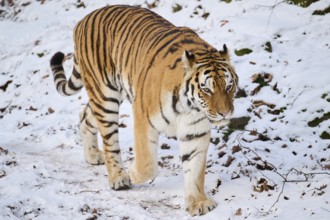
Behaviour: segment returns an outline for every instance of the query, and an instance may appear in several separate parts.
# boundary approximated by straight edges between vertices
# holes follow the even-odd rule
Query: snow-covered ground
[[[206,215],[194,219],[300,219],[330,219],[330,140],[319,137],[330,133],[330,14],[323,16],[311,15],[315,9],[323,9],[330,5],[330,0],[318,1],[306,9],[275,0],[233,1],[229,3],[217,0],[196,0],[148,1],[150,8],[178,26],[189,26],[198,32],[201,37],[220,49],[225,42],[230,49],[232,61],[240,78],[240,86],[248,95],[235,100],[235,118],[251,117],[244,130],[237,130],[230,134],[226,143],[223,138],[230,128],[219,131],[214,128],[210,145],[205,186],[208,194],[218,202],[218,208]],[[129,4],[147,6],[144,0],[124,1],[92,1],[62,0],[45,1],[17,0],[14,7],[0,7],[0,158],[0,219],[191,219],[183,205],[183,179],[177,141],[161,137],[159,155],[159,175],[154,181],[140,185],[135,185],[129,191],[112,191],[108,185],[105,166],[90,166],[84,160],[78,128],[79,113],[88,100],[84,91],[74,97],[61,97],[55,90],[49,64],[51,55],[60,50],[66,53],[73,53],[72,31],[77,21],[93,10],[108,4]],[[121,108],[121,120],[120,139],[125,165],[129,164],[132,159],[133,135],[130,104],[124,103]],[[254,52],[243,56],[236,56],[234,51],[249,47]],[[72,67],[72,59],[64,63],[68,74]],[[271,43],[272,52],[265,51],[267,41]],[[179,5],[183,7],[179,12],[172,12]]]

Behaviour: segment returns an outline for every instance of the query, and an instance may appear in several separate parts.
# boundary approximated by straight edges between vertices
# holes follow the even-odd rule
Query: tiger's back
[[[218,51],[202,39],[191,29],[184,27],[177,27],[158,15],[146,9],[137,7],[119,5],[101,8],[89,14],[78,23],[74,31],[74,66],[71,77],[67,81],[63,67],[64,54],[58,52],[51,58],[51,66],[57,91],[63,95],[74,95],[84,86],[88,94],[89,102],[80,115],[80,127],[86,160],[91,164],[100,164],[105,163],[109,174],[109,183],[113,189],[127,189],[131,183],[141,183],[156,177],[158,164],[157,151],[159,134],[164,133],[169,136],[176,136],[180,143],[180,150],[183,166],[185,182],[185,197],[186,207],[191,215],[202,215],[215,208],[216,203],[207,197],[204,191],[204,179],[207,150],[210,138],[211,123],[220,121],[229,118],[233,111],[233,98],[238,80],[236,73],[230,63],[227,49],[225,45],[222,51]],[[134,151],[135,159],[130,168],[128,176],[122,163],[118,137],[119,107],[125,97],[133,104],[134,128]],[[97,132],[101,132],[104,152],[99,150],[97,144]]]
[[[96,78],[102,75],[108,77],[100,79],[104,84],[109,83],[117,89],[123,89],[124,94],[132,102],[136,97],[137,92],[143,93],[140,96],[147,96],[143,90],[152,90],[145,92],[148,94],[158,93],[156,90],[163,88],[170,91],[176,86],[182,83],[183,77],[181,59],[183,48],[191,49],[191,52],[197,52],[196,44],[200,44],[202,50],[207,51],[213,48],[203,41],[191,29],[184,27],[177,27],[153,12],[143,8],[128,6],[110,6],[95,11],[78,23],[75,29],[74,37],[75,43],[75,55],[79,64],[84,81],[86,87],[94,87],[101,84],[102,82],[88,80],[92,75]],[[144,103],[148,106],[156,106],[157,104],[150,103],[150,99]],[[176,80],[175,85],[169,85],[169,81]],[[163,77],[169,78],[171,80],[162,80]],[[173,74],[165,75],[165,72],[169,72]],[[139,88],[144,89],[139,92]]]

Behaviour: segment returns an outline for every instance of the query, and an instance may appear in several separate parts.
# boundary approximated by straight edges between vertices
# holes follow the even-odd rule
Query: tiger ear
[[[219,52],[221,56],[225,58],[225,59],[229,61],[230,59],[228,49],[225,43],[223,46],[223,50],[220,50]]]
[[[186,50],[184,50],[184,52],[182,56],[182,60],[184,64],[184,66],[187,70],[191,70],[195,61],[195,55],[192,53]]]

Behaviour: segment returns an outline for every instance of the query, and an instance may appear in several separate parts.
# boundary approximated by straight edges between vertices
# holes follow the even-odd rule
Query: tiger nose
[[[233,109],[229,109],[228,111],[220,112],[217,113],[222,116],[222,117],[226,119],[230,118],[233,113]]]

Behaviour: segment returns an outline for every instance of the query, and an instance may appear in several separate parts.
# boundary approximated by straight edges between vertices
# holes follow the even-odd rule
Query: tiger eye
[[[202,88],[203,92],[209,95],[212,95],[214,93],[208,88]]]

